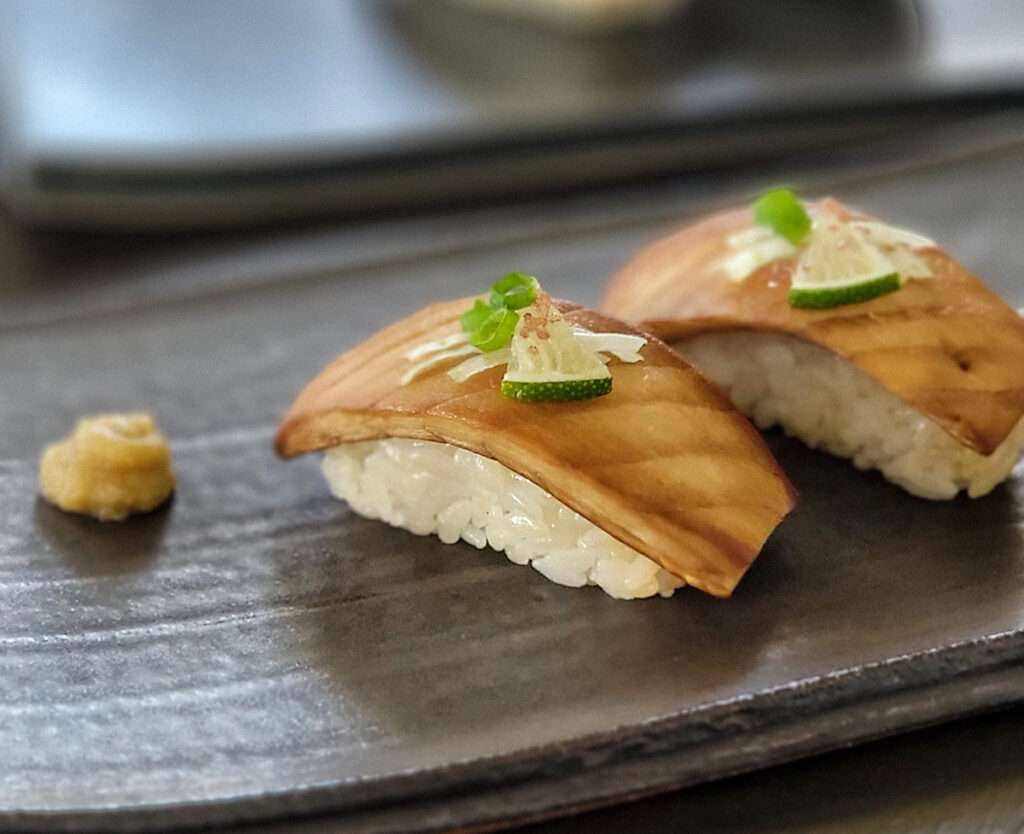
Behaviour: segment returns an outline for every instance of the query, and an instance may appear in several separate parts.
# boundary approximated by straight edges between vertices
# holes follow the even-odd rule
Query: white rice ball
[[[446,544],[460,539],[480,549],[487,546],[503,552],[515,564],[530,564],[550,581],[569,586],[597,585],[614,598],[627,599],[672,595],[683,582],[640,553],[617,540],[534,484],[490,458],[448,444],[400,438],[387,438],[381,440],[342,444],[327,451],[321,467],[334,495],[348,502],[355,512],[422,535],[435,534]]]
[[[934,422],[905,402],[853,363],[835,353],[810,342],[782,334],[737,330],[700,334],[673,346],[729,394],[735,405],[763,429],[776,425],[813,447],[850,459],[860,469],[878,469],[884,477],[915,495],[931,499],[952,499],[962,489],[972,497],[984,496],[1007,477],[1018,462],[1024,442],[1024,418],[992,454],[984,456],[959,443]]]

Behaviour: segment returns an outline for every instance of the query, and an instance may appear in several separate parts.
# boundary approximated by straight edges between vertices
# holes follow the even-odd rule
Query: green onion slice
[[[483,352],[489,352],[503,347],[510,343],[520,316],[512,310],[504,309],[491,310],[487,318],[479,326],[469,333],[469,342]]]
[[[468,333],[471,333],[481,327],[494,310],[488,304],[477,298],[472,308],[461,315],[460,320],[462,330]]]
[[[507,275],[492,286],[490,297],[490,306],[495,309],[504,308],[511,310],[516,310],[531,305],[536,298],[539,285],[535,278],[521,273],[514,272]]]
[[[755,202],[753,208],[755,220],[758,224],[771,227],[773,231],[794,245],[799,245],[811,229],[811,221],[805,209],[793,192],[787,189],[777,189],[765,194]]]

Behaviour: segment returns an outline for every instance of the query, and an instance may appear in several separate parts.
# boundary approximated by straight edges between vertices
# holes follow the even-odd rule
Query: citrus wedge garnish
[[[611,389],[611,375],[604,358],[575,334],[572,326],[553,305],[549,297],[541,291],[534,302],[522,311],[522,320],[511,340],[509,363],[501,384],[501,393],[508,398],[533,402],[579,400],[608,394]]]
[[[793,272],[788,299],[791,306],[798,307],[825,308],[866,301],[899,289],[901,285],[899,271],[893,263],[866,235],[826,202],[821,207],[814,221],[813,230]]]
[[[642,362],[641,350],[648,340],[637,333],[592,332],[566,319],[534,277],[515,272],[507,275],[493,285],[487,301],[477,297],[472,307],[460,316],[461,331],[416,346],[404,355],[411,364],[401,377],[401,384],[406,385],[438,366],[459,358],[463,360],[447,370],[447,376],[459,383],[492,368],[505,364],[506,372],[500,384],[500,393],[507,398],[527,402],[561,402],[587,399],[608,394],[612,388],[611,373],[607,365],[611,356],[623,363]]]
[[[501,392],[504,397],[516,400],[532,402],[560,402],[587,399],[604,395],[611,391],[612,383],[611,375],[607,377],[556,381],[542,381],[528,382],[503,379],[501,383]]]
[[[846,284],[837,284],[811,288],[791,288],[788,294],[789,304],[794,307],[823,309],[847,304],[863,302],[900,289],[899,273],[893,272],[886,275]]]

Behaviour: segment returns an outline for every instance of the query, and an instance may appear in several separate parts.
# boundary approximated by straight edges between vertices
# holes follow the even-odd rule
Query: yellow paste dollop
[[[40,459],[39,484],[43,496],[62,510],[87,514],[101,520],[122,520],[131,514],[151,511],[168,499],[175,486],[169,446],[150,415],[143,413],[109,414],[80,419],[71,435],[46,447]]]

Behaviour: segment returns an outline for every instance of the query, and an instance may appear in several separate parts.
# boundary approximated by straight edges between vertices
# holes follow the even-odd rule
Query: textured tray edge
[[[38,811],[0,811],[0,828],[9,832],[131,832],[188,829],[329,814],[348,831],[373,834],[499,827],[712,781],[947,721],[1024,702],[1024,629],[897,657],[566,742],[516,751],[504,756],[299,789],[280,794],[236,796],[210,802]]]

